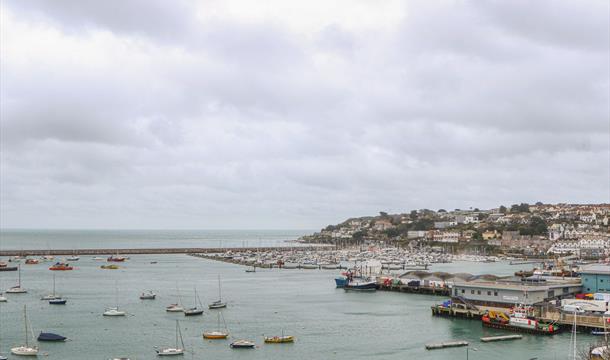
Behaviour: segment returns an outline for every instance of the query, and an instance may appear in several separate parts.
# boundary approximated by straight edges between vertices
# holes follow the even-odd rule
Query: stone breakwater
[[[97,255],[126,254],[197,254],[224,253],[228,251],[238,251],[256,252],[279,251],[281,252],[307,249],[313,251],[321,247],[315,246],[287,246],[283,247],[279,246],[277,247],[258,247],[224,248],[195,248],[191,247],[187,248],[117,248],[95,249],[47,249],[43,250],[39,249],[19,250],[0,250],[0,256],[40,256],[51,255],[55,256],[66,255]]]

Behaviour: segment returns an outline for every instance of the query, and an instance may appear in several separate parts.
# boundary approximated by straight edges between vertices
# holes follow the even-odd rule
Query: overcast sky
[[[0,226],[6,228],[292,228],[315,229],[350,217],[423,208],[486,208],[520,202],[610,202],[609,1],[359,1],[191,1],[139,0],[119,1],[17,0],[1,2],[1,178]]]

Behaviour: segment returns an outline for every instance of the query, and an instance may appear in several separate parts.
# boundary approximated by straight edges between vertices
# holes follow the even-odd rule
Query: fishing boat
[[[156,298],[156,294],[151,290],[148,290],[148,291],[141,293],[142,294],[138,297],[142,300],[153,300]]]
[[[237,340],[233,342],[230,345],[231,348],[240,349],[251,349],[255,347],[255,343],[251,341],[247,340]]]
[[[73,267],[66,263],[57,262],[49,268],[49,270],[54,271],[64,271],[73,270]]]
[[[349,291],[347,290],[356,291],[376,291],[377,287],[376,281],[363,278],[354,278],[349,280],[347,284],[344,285],[344,290]]]
[[[18,267],[18,281],[17,285],[10,288],[5,291],[8,294],[20,294],[27,293],[27,290],[21,287],[21,269],[19,265]]]
[[[221,312],[218,312],[217,317],[217,330],[203,332],[203,338],[206,339],[218,340],[219,339],[225,339],[228,337],[229,333],[226,326],[226,321],[225,323],[224,317]],[[224,324],[224,330],[221,330],[220,326],[220,322],[221,316]]]
[[[104,265],[100,266],[100,268],[105,269],[113,269],[113,270],[121,268],[117,265],[112,264],[110,265]]]
[[[264,342],[267,343],[272,343],[276,344],[283,343],[293,343],[294,341],[294,336],[286,335],[285,336],[283,330],[281,336],[264,337]]]
[[[545,334],[550,335],[558,333],[560,331],[560,327],[556,324],[552,323],[543,323],[531,316],[532,310],[530,306],[520,305],[510,310],[508,315],[501,312],[491,311],[491,310],[482,316],[482,325],[485,327],[537,334]]]
[[[27,309],[25,304],[24,307],[24,315],[25,341],[25,345],[20,346],[11,348],[11,353],[15,355],[26,356],[37,356],[38,352],[38,347],[29,345],[29,337],[30,335],[28,329]],[[33,333],[32,336],[33,339]]]
[[[335,280],[336,288],[344,288],[348,283],[349,282],[347,278],[342,276],[341,277],[337,277],[333,280]]]
[[[204,311],[200,300],[197,294],[196,288],[194,289],[195,297],[195,306],[191,308],[187,309],[184,309],[184,312],[185,316],[193,316],[202,315]]]
[[[169,347],[156,350],[158,356],[167,356],[184,355],[184,345],[182,336],[181,331],[178,320],[176,320],[176,344],[174,348]]]
[[[37,338],[38,341],[53,342],[62,342],[66,340],[67,340],[67,338],[61,335],[52,333],[45,332],[41,332]]]
[[[108,308],[103,312],[103,316],[112,317],[121,317],[126,315],[126,312],[119,309],[118,302],[118,282],[115,282],[115,301],[116,305],[117,306]]]
[[[227,304],[226,303],[222,301],[221,292],[221,288],[220,275],[218,275],[218,288],[219,296],[218,300],[217,300],[212,303],[208,305],[209,309],[217,309],[226,308]]]

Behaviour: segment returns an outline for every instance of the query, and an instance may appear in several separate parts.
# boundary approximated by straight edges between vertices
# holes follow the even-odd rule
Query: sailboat
[[[2,284],[0,280],[0,303],[5,302],[6,302],[9,300],[3,295],[2,290]],[[2,360],[1,358],[0,360]]]
[[[187,309],[184,310],[185,317],[186,316],[192,316],[201,315],[203,314],[203,310],[200,299],[199,298],[197,294],[196,288],[194,289],[195,297],[195,306],[191,308]]]
[[[26,305],[24,305],[24,317],[25,339],[25,345],[19,346],[20,347],[11,348],[11,353],[15,355],[28,356],[37,356],[38,352],[38,347],[34,346],[35,347],[30,347],[28,340],[29,339],[28,326],[27,312]]]
[[[224,308],[228,305],[224,302],[222,302],[221,292],[221,288],[220,275],[218,275],[218,287],[219,295],[218,300],[213,302],[214,303],[209,304],[209,309],[217,309]]]
[[[203,332],[203,338],[206,339],[210,339],[214,340],[219,339],[225,339],[228,337],[229,333],[226,326],[226,321],[225,323],[224,317],[220,311],[217,315],[218,316],[217,325],[217,330],[205,332]],[[224,325],[224,329],[223,331],[220,327],[220,321],[221,315]]]
[[[6,290],[6,293],[17,294],[27,293],[27,290],[21,287],[21,268],[19,264],[18,269],[18,284]]]
[[[184,312],[184,307],[183,309],[181,298],[178,287],[177,288],[178,303],[171,304],[166,307],[166,312]]]
[[[158,356],[165,356],[184,355],[184,345],[182,336],[181,331],[178,320],[176,320],[176,346],[173,348],[169,347],[156,350]]]
[[[115,283],[115,297],[116,307],[112,307],[108,308],[104,311],[103,316],[116,317],[121,316],[125,316],[127,312],[119,310],[118,301],[118,286],[116,281]]]
[[[49,301],[50,304],[62,304],[66,304],[65,299],[62,299],[60,295],[59,297],[56,293],[56,281],[55,274],[53,274],[53,292],[50,294],[46,295],[41,298],[41,300]],[[59,301],[51,303],[51,301],[55,301],[53,300],[59,300]]]
[[[294,336],[288,335],[284,335],[284,331],[282,329],[282,335],[280,336],[266,337],[264,337],[264,342],[267,343],[290,343],[294,342]]]

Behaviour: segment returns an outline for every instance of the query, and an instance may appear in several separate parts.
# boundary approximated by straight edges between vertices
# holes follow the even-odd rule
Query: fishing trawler
[[[531,306],[520,305],[511,309],[508,315],[502,312],[492,311],[491,310],[482,316],[482,325],[486,327],[522,332],[540,334],[546,334],[550,335],[558,333],[560,329],[559,325],[552,323],[543,323],[531,316],[532,310]]]

